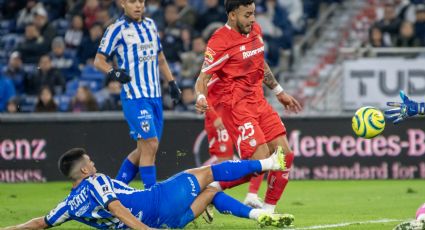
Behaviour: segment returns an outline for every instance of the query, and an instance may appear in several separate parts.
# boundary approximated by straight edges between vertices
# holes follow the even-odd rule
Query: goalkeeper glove
[[[181,91],[178,86],[174,80],[172,80],[168,82],[169,86],[169,91],[170,95],[176,105],[179,101],[180,103],[181,95]]]
[[[418,103],[408,98],[403,91],[400,91],[400,96],[402,100],[402,102],[401,103],[397,102],[387,102],[387,105],[393,107],[397,107],[393,109],[389,109],[385,111],[385,116],[395,124],[399,123],[400,122],[409,117],[410,117],[414,116],[418,114],[423,115],[425,114],[425,103]]]
[[[110,79],[114,79],[124,84],[129,82],[131,81],[131,77],[126,73],[124,69],[111,69],[107,74],[107,75]]]

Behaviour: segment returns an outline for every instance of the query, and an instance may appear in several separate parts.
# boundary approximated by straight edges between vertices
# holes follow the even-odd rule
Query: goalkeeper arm
[[[385,116],[395,124],[397,124],[409,117],[412,117],[418,115],[425,115],[425,102],[418,103],[418,102],[409,99],[407,95],[403,92],[405,91],[400,91],[400,95],[402,102],[387,102],[387,105],[396,108],[389,109],[385,111]]]

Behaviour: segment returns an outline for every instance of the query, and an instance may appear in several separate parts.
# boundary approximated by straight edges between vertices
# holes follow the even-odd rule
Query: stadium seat
[[[79,82],[79,86],[85,86],[89,88],[92,92],[96,92],[100,90],[101,89],[103,84],[102,83],[101,81],[95,80],[80,80]]]
[[[37,66],[36,64],[24,63],[23,66],[24,71],[28,73],[31,76],[37,72]]]
[[[0,20],[0,34],[1,36],[6,35],[14,31],[16,26],[16,24],[15,20]]]
[[[94,96],[98,105],[103,105],[103,104],[107,98],[105,98],[105,96],[103,94],[99,93],[95,93]]]
[[[66,87],[65,94],[69,96],[71,96],[75,95],[77,90],[79,86],[79,80],[77,79],[73,79],[75,80],[72,80],[66,83]]]
[[[98,71],[95,67],[90,65],[86,65],[81,72],[81,79],[84,80],[90,80],[103,81],[105,77],[105,76],[102,72]]]
[[[53,20],[52,24],[56,29],[57,35],[64,36],[69,26],[69,21],[66,19],[58,19],[54,21]]]
[[[15,50],[17,46],[23,39],[24,38],[20,35],[16,34],[10,34],[2,35],[1,32],[1,28],[0,30],[0,62],[6,64],[11,53]],[[1,21],[0,23],[1,25]]]
[[[60,96],[55,96],[54,99],[58,106],[58,110],[62,112],[64,112],[68,111],[69,105],[72,99],[70,96],[66,95],[58,95]]]
[[[33,112],[35,108],[35,106],[37,102],[37,96],[32,96],[26,95],[28,96],[23,96],[20,101],[20,108],[21,112]]]

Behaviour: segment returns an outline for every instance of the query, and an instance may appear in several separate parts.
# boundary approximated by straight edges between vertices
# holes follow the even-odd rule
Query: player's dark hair
[[[225,0],[225,4],[224,2],[226,13],[228,14],[234,10],[235,10],[241,6],[247,6],[255,2],[255,0]]]
[[[70,178],[70,174],[73,168],[83,157],[83,156],[87,154],[86,150],[82,148],[72,148],[63,154],[60,158],[58,162],[59,171],[65,176],[69,178]]]

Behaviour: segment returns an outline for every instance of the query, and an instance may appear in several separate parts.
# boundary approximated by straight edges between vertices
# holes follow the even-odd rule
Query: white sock
[[[248,193],[247,192],[246,199],[258,199],[258,195],[255,193]]]
[[[268,204],[269,203],[264,203],[263,207],[263,211],[264,210],[270,213],[274,213],[276,205]]]
[[[207,186],[209,186],[213,187],[219,190],[220,191],[222,191],[223,190],[220,185],[219,182],[215,181],[211,183]]]
[[[268,158],[260,160],[259,160],[262,167],[262,171],[268,171],[273,169],[274,162],[272,157],[268,157]]]
[[[261,214],[266,213],[266,211],[261,209],[252,209],[249,213],[249,218],[255,220],[257,220]]]

